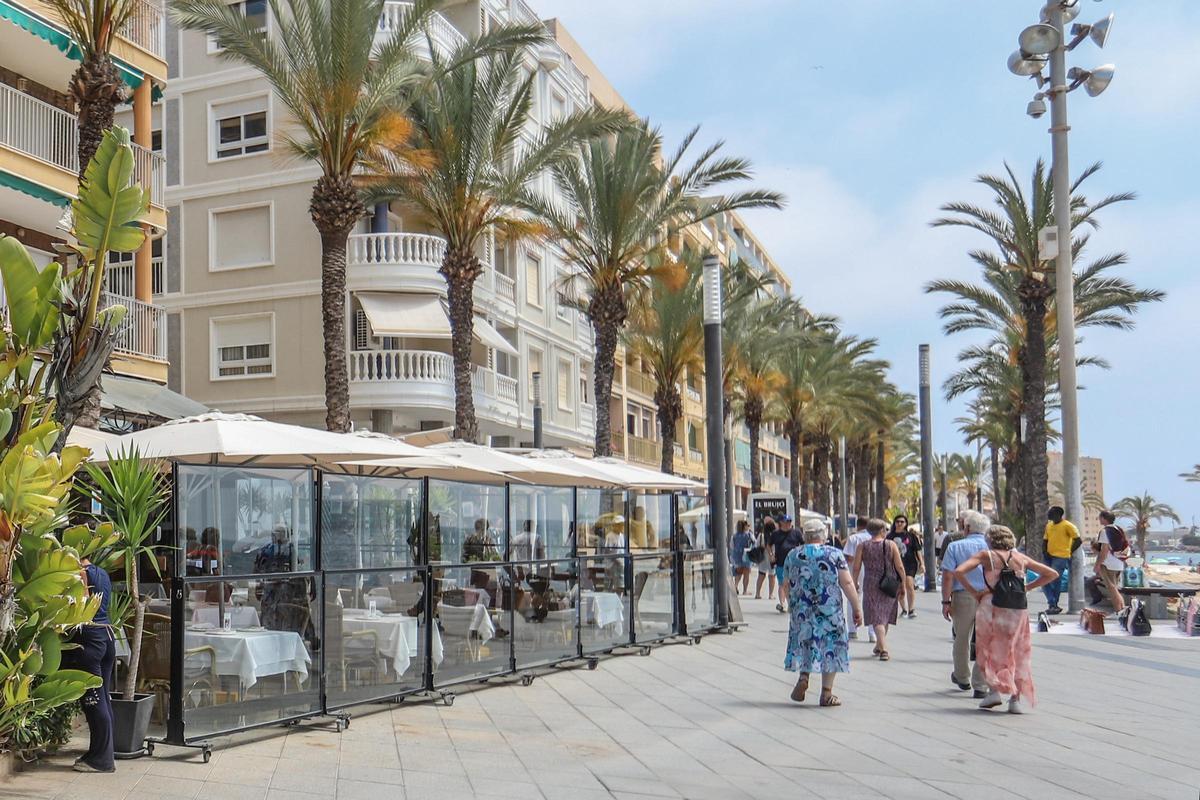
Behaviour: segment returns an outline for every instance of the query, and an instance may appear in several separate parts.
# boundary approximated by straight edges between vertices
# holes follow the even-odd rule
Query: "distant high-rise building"
[[[1096,538],[1102,527],[1098,520],[1098,512],[1108,504],[1104,494],[1103,469],[1103,459],[1085,456],[1080,456],[1080,466],[1082,493],[1085,513],[1083,520],[1072,520],[1077,526],[1085,539]],[[1048,455],[1048,491],[1051,503],[1065,506],[1064,494],[1062,452],[1050,451]]]

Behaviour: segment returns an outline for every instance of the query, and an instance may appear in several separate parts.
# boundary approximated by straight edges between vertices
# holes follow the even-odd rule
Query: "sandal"
[[[809,684],[809,680],[808,676],[803,676],[791,693],[791,699],[797,702],[803,702]]]
[[[890,661],[890,654],[885,650],[880,650],[878,656],[880,661]]]
[[[839,697],[832,694],[831,690],[822,689],[819,704],[822,707],[840,706],[841,702]]]
[[[873,655],[878,656],[883,652],[877,645],[873,650]]]

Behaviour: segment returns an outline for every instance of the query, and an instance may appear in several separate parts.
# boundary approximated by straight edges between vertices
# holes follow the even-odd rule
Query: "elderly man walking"
[[[954,575],[956,569],[977,553],[988,548],[985,535],[991,523],[987,516],[976,511],[969,511],[962,514],[966,536],[948,545],[942,560],[942,609],[944,618],[952,623],[954,636],[953,652],[954,668],[951,677],[952,682],[961,690],[973,689],[974,698],[984,698],[989,691],[978,662],[971,666],[970,651],[978,602]],[[972,584],[983,587],[983,569],[979,567],[969,574]]]

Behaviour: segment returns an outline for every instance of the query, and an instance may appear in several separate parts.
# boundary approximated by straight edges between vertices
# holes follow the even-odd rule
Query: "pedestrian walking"
[[[1044,532],[1043,551],[1048,565],[1061,575],[1069,568],[1071,556],[1080,545],[1082,541],[1077,527],[1069,521],[1064,519],[1065,511],[1061,506],[1051,506],[1048,511],[1048,520]],[[1047,613],[1053,615],[1062,614],[1063,610],[1059,605],[1061,593],[1061,581],[1052,581],[1042,588],[1047,599],[1048,605]]]
[[[786,594],[783,590],[783,584],[785,577],[785,563],[788,553],[794,548],[803,543],[799,531],[793,529],[791,517],[785,514],[780,517],[778,526],[768,535],[768,547],[771,553],[778,591],[776,609],[780,613],[786,612]]]
[[[848,562],[852,564],[858,548],[863,542],[870,540],[871,536],[867,529],[867,523],[868,519],[866,515],[859,513],[856,517],[856,530],[847,539],[843,552]],[[851,618],[848,622],[848,635],[851,640],[857,640],[858,636],[856,623]],[[872,642],[876,641],[873,629],[868,628],[868,638]],[[861,583],[856,580],[856,588],[862,597],[862,590]]]
[[[1009,713],[1020,714],[1037,704],[1031,666],[1031,639],[1026,592],[1058,581],[1059,572],[1017,551],[1015,534],[1003,525],[992,525],[986,533],[987,549],[981,550],[960,563],[953,571],[956,580],[962,583],[978,605],[975,624],[976,662],[989,688],[988,692],[979,704],[981,709],[990,709],[1002,705],[1007,696]],[[1039,578],[1026,586],[1023,580],[1027,570],[1035,572]],[[977,567],[982,567],[984,581],[980,585],[974,579]]]
[[[941,523],[938,523],[935,528],[934,537],[934,542],[935,554],[939,568],[944,552],[949,540],[949,534]]]
[[[749,586],[751,562],[747,551],[751,548],[753,539],[750,533],[748,522],[744,520],[738,520],[735,534],[731,537],[730,546],[729,560],[734,572],[734,584],[735,592],[745,596],[749,596]],[[737,589],[740,581],[741,589]]]
[[[84,558],[81,563],[83,567],[80,574],[90,595],[101,597],[99,606],[91,622],[81,625],[71,639],[77,649],[67,651],[69,665],[101,678],[101,686],[86,690],[80,702],[89,730],[89,748],[74,764],[74,771],[92,773],[110,773],[115,771],[112,709],[110,693],[115,654],[115,641],[108,613],[112,586],[108,572]]]
[[[762,529],[752,533],[753,541],[751,549],[751,554],[759,557],[754,561],[756,574],[755,599],[762,599],[761,594],[764,582],[768,582],[768,599],[774,599],[776,587],[776,579],[774,574],[770,549],[768,545],[767,526],[768,516],[764,521]],[[775,528],[772,521],[771,526]]]
[[[889,626],[897,623],[898,602],[897,598],[902,586],[903,567],[898,547],[886,538],[888,527],[883,519],[873,518],[867,522],[867,530],[871,538],[860,544],[856,550],[852,572],[855,582],[862,575],[864,624],[872,627],[875,635],[876,646],[873,651],[881,661],[891,660],[886,637]]]
[[[863,614],[858,595],[842,550],[825,544],[826,530],[819,521],[811,520],[804,524],[802,547],[792,548],[784,562],[784,577],[780,585],[780,593],[788,597],[791,616],[784,666],[786,670],[800,673],[790,698],[797,702],[804,702],[812,672],[821,672],[822,685],[818,704],[823,707],[840,706],[842,701],[832,692],[837,673],[849,672],[849,650],[846,636],[844,599],[849,603],[855,623],[861,623]]]
[[[909,618],[915,618],[915,576],[923,570],[923,544],[920,536],[909,528],[907,515],[899,514],[893,519],[887,539],[895,543],[900,551],[903,568],[903,588],[899,597],[900,615]]]
[[[989,518],[978,511],[967,511],[961,517],[966,533],[965,537],[950,542],[942,559],[942,612],[945,619],[951,622],[954,637],[952,683],[961,690],[974,690],[975,699],[983,699],[989,691],[978,661],[971,665],[971,652],[978,602],[954,575],[956,568],[987,547],[986,532],[991,524]],[[972,585],[983,585],[983,570],[978,566],[969,573]]]
[[[1130,553],[1130,544],[1124,530],[1115,524],[1116,518],[1112,511],[1105,509],[1099,513],[1099,520],[1104,527],[1093,544],[1093,548],[1096,553],[1096,561],[1094,570],[1098,587],[1107,594],[1114,611],[1118,613],[1124,609],[1125,602],[1120,591],[1125,562]]]

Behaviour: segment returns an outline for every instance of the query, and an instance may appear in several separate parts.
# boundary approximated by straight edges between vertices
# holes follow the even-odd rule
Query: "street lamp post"
[[[534,448],[539,450],[543,448],[543,427],[542,416],[543,412],[541,398],[541,371],[535,371],[532,373],[533,427],[533,444]]]
[[[840,495],[839,512],[842,531],[841,540],[843,544],[849,539],[850,529],[848,524],[849,506],[848,498],[849,494],[847,483],[847,464],[846,441],[845,436],[840,436],[838,444],[839,460],[839,475]],[[863,506],[860,499],[859,508]]]
[[[722,425],[722,357],[721,328],[723,314],[721,292],[720,262],[716,256],[709,254],[703,258],[703,317],[705,365],[707,465],[708,473],[709,517],[712,544],[714,548],[714,592],[718,627],[725,628],[729,626],[729,611],[728,590],[729,572],[726,536],[726,507],[725,454]]]
[[[919,399],[920,433],[921,485],[922,490],[921,519],[924,552],[925,574],[925,592],[933,592],[936,588],[936,559],[934,529],[934,486],[931,415],[930,346],[922,343],[919,347]]]
[[[1079,433],[1075,341],[1075,311],[1074,304],[1068,146],[1067,94],[1082,85],[1090,96],[1098,96],[1111,82],[1115,69],[1110,63],[1086,72],[1077,68],[1067,69],[1065,56],[1086,38],[1103,48],[1112,25],[1113,15],[1091,25],[1073,24],[1069,42],[1065,34],[1065,24],[1075,18],[1080,10],[1080,0],[1050,0],[1041,11],[1042,22],[1024,29],[1019,38],[1020,49],[1009,57],[1009,70],[1018,75],[1029,76],[1036,80],[1039,90],[1026,109],[1030,117],[1039,118],[1045,113],[1045,97],[1050,99],[1052,150],[1052,179],[1056,260],[1055,304],[1059,358],[1059,388],[1065,501],[1068,518],[1080,525],[1084,517],[1079,457]],[[1069,611],[1076,612],[1083,607],[1084,553],[1078,548],[1071,556],[1069,588]],[[1048,82],[1041,72],[1047,65],[1049,69]]]

